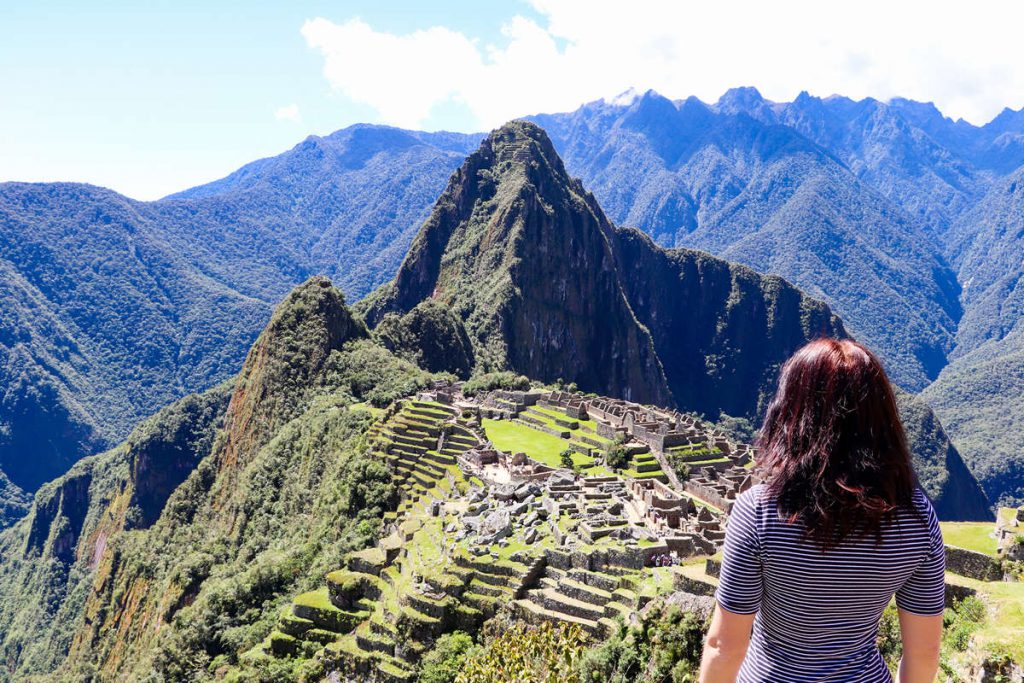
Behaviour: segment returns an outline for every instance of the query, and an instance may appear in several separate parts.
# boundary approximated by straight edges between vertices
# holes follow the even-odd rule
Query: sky
[[[673,99],[695,95],[710,104],[730,87],[753,85],[771,100],[789,101],[801,92],[886,100],[895,96],[934,102],[948,116],[983,125],[1005,107],[1024,108],[1024,3],[1002,0],[974,1],[862,0],[856,3],[744,0],[630,0],[361,1],[143,0],[113,2],[58,0],[0,0],[0,181],[80,181],[105,186],[137,199],[155,199],[223,176],[250,161],[287,150],[308,135],[324,135],[359,121],[430,130],[481,131],[526,114],[571,110],[588,101],[651,88]]]

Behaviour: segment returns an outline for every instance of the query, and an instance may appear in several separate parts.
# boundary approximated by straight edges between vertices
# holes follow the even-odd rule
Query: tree
[[[573,458],[574,452],[572,448],[567,448],[561,452],[560,457],[561,466],[568,469],[576,470],[577,466]]]

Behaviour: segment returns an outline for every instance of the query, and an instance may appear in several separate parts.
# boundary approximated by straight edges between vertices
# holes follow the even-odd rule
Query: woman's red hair
[[[820,339],[803,346],[783,365],[776,394],[768,408],[758,440],[758,460],[768,478],[768,490],[776,497],[780,513],[791,522],[803,522],[808,536],[826,550],[849,536],[873,535],[880,539],[882,525],[898,507],[911,504],[916,481],[893,390],[879,359],[864,346],[851,340]]]

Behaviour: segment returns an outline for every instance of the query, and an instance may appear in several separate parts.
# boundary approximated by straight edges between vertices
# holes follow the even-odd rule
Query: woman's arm
[[[734,614],[717,605],[705,642],[700,673],[700,683],[734,683],[748,648],[755,614]]]
[[[933,683],[938,669],[945,602],[945,549],[938,519],[931,505],[926,503],[926,511],[931,537],[931,547],[919,566],[898,591],[895,596],[903,642],[903,654],[900,665],[898,679],[900,683]]]
[[[899,668],[898,679],[899,683],[933,683],[938,670],[943,622],[943,615],[923,616],[899,609],[898,612],[903,645],[903,652]]]

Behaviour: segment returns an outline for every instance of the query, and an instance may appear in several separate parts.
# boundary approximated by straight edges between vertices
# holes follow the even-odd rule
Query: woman
[[[932,683],[937,672],[944,602],[944,546],[934,510],[916,482],[892,388],[878,359],[858,342],[822,339],[805,345],[783,367],[777,392],[769,407],[759,439],[759,461],[768,482],[739,495],[729,516],[715,613],[707,636],[701,671],[701,683],[892,682],[876,644],[878,624],[884,609],[895,594],[903,643],[899,683]]]

